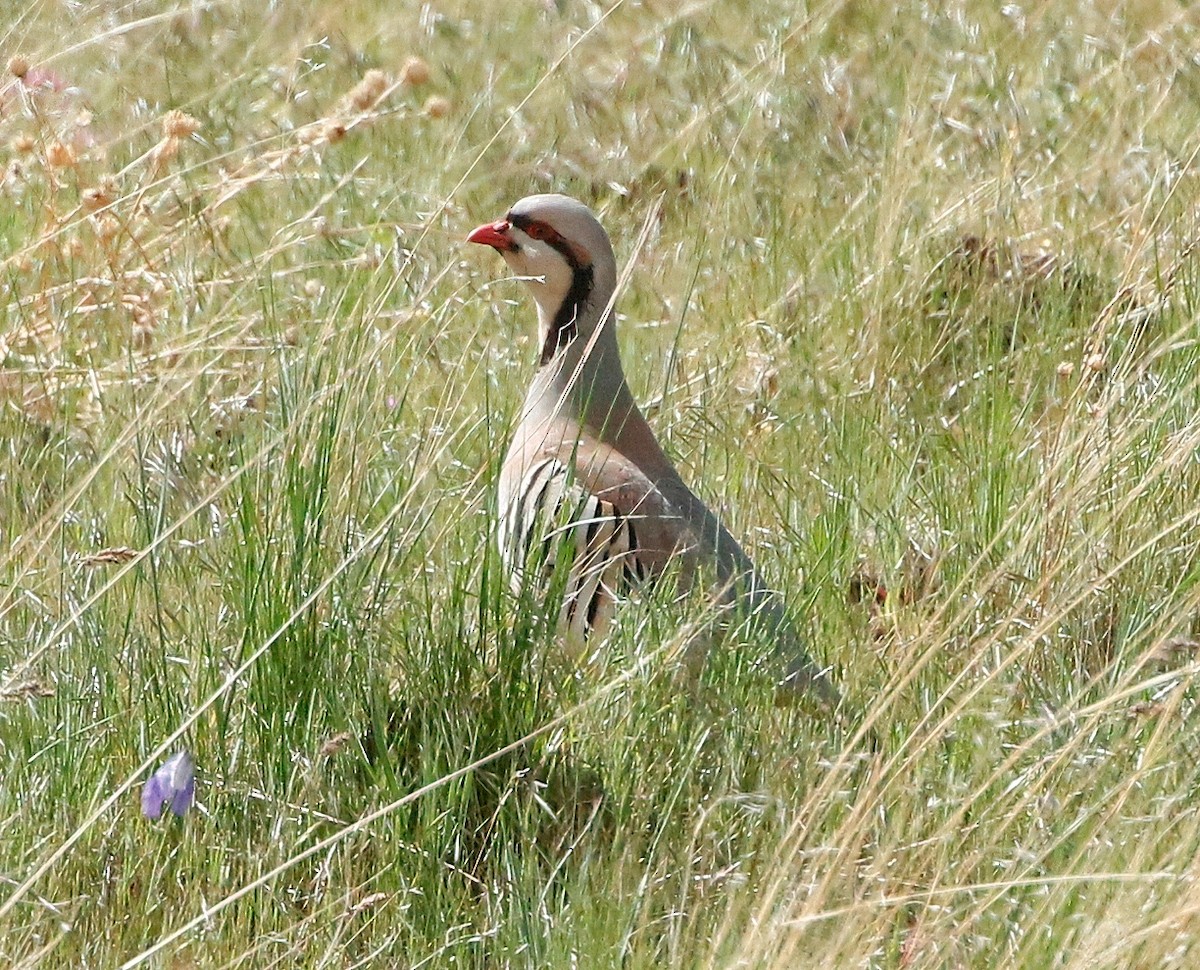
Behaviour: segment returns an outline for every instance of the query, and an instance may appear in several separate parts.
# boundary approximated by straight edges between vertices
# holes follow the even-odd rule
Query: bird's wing
[[[537,557],[544,582],[560,564],[559,549],[568,548],[571,556],[560,619],[570,636],[584,637],[609,621],[615,603],[631,586],[655,578],[671,567],[684,590],[700,582],[713,591],[716,603],[735,610],[775,641],[787,667],[784,682],[791,689],[812,691],[826,701],[836,702],[836,693],[824,674],[813,662],[775,594],[766,586],[742,548],[698,497],[674,473],[654,481],[633,461],[612,447],[586,436],[510,456],[513,464],[505,463],[511,484],[501,526],[501,545],[519,583],[524,582],[531,553]]]

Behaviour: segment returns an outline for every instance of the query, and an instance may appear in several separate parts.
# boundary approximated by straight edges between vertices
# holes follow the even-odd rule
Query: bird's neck
[[[561,295],[547,291],[538,292],[539,341],[540,349],[539,368],[544,369],[562,355],[579,336],[582,325],[584,333],[591,333],[612,296],[603,294],[603,280],[598,282],[592,265],[575,269],[571,275],[571,281],[565,293]]]
[[[585,290],[578,277],[566,295],[559,303],[538,301],[541,359],[524,404],[524,419],[550,424],[563,420],[583,435],[593,437],[657,471],[672,469],[639,409],[625,379],[616,338],[611,303],[615,280],[593,279]]]

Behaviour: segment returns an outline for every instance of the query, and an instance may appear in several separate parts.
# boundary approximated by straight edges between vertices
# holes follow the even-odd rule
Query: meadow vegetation
[[[36,0],[6,11],[0,101],[0,963],[15,967],[1190,967],[1200,958],[1200,742],[1193,733],[1200,659],[1200,383],[1197,154],[1200,150],[1200,17],[1168,1],[992,4],[669,0],[405,3],[221,0],[69,4]],[[536,355],[532,302],[492,253],[462,244],[466,232],[533,191],[567,191],[598,209],[624,262],[650,219],[619,309],[626,370],[667,450],[776,583],[855,712],[844,724],[803,705],[779,706],[751,645],[716,654],[696,684],[680,677],[678,657],[703,604],[631,603],[594,664],[569,669],[538,609],[511,596],[494,549],[494,477]],[[197,762],[197,805],[182,819],[145,820],[138,791],[153,768],[181,748]]]

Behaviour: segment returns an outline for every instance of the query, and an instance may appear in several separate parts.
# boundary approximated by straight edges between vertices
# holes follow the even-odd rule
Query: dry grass
[[[1196,17],[1167,3],[919,6],[672,3],[392,6],[228,3],[27,6],[9,21],[1,94],[0,279],[0,959],[13,966],[808,966],[1190,966],[1196,951],[1196,676],[1199,368],[1196,344]],[[463,231],[531,191],[566,190],[599,208],[622,256],[660,205],[620,308],[627,369],[670,451],[756,552],[883,743],[874,758],[850,729],[772,705],[762,678],[742,656],[715,657],[698,690],[680,690],[672,662],[696,617],[641,604],[627,611],[597,669],[565,675],[543,622],[507,595],[490,542],[492,478],[533,357],[530,307],[497,264],[460,248]],[[153,826],[138,815],[135,792],[153,764],[182,744],[200,766],[199,808],[182,823]]]

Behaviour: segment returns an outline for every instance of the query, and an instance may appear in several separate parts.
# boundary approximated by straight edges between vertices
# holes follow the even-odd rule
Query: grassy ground
[[[690,3],[247,2],[60,4],[45,0],[8,12],[0,125],[6,167],[0,192],[0,961],[12,966],[1189,967],[1200,954],[1195,680],[1200,652],[1197,190],[1200,19],[1171,2],[1030,4]],[[775,704],[745,656],[716,656],[699,685],[681,688],[672,659],[693,620],[634,604],[594,669],[564,671],[549,630],[507,593],[491,540],[495,468],[535,356],[532,305],[495,257],[461,239],[525,193],[566,190],[598,208],[624,260],[649,213],[662,205],[620,308],[627,370],[670,454],[732,525],[811,631],[813,647],[882,738],[876,759],[846,726]],[[146,822],[137,795],[150,768],[183,746],[198,762],[198,807],[182,821]]]

